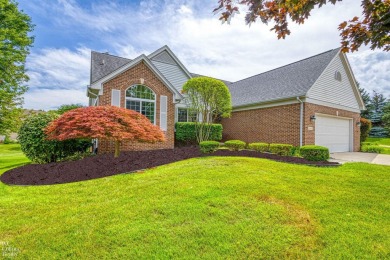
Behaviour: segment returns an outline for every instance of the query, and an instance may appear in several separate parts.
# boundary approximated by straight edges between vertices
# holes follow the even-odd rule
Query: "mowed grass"
[[[135,174],[124,174],[100,179],[69,184],[23,187],[0,185],[0,241],[8,243],[8,247],[15,249],[19,258],[38,259],[166,259],[170,258],[191,259],[229,259],[264,258],[345,259],[390,258],[390,167],[360,163],[346,164],[337,168],[319,168],[281,163],[256,158],[209,157],[186,160]],[[15,165],[28,161],[14,151]],[[2,154],[7,146],[0,146]]]
[[[370,142],[377,143],[382,147],[383,147],[383,154],[390,154],[390,138],[384,138],[370,137],[368,138],[367,138],[366,142]]]

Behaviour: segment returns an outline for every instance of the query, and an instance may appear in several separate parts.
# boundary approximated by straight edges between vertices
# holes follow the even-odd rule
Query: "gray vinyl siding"
[[[184,84],[189,78],[182,69],[178,66],[153,60],[152,61],[153,65],[157,68],[170,83],[180,92]]]
[[[357,99],[353,90],[354,86],[353,86],[349,76],[340,56],[341,55],[337,55],[310,89],[307,94],[307,97],[312,99],[329,103],[343,106],[355,109],[359,109],[359,105]],[[335,79],[335,71],[340,71],[342,80],[341,82]]]

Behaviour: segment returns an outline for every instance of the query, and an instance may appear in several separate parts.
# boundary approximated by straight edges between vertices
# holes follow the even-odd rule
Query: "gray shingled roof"
[[[194,73],[190,73],[192,77],[196,78],[197,77],[210,77],[208,76],[202,75]],[[226,80],[218,79],[219,80],[223,82],[228,86],[230,84],[232,84],[232,82]]]
[[[91,69],[90,82],[91,84],[102,78],[131,61],[130,59],[120,57],[108,54],[109,53],[101,53],[93,51],[91,53]]]
[[[313,85],[330,62],[338,53],[340,49],[334,49],[285,66],[266,72],[238,81],[228,85],[232,98],[233,107],[244,106],[274,100],[300,96],[304,96]]]

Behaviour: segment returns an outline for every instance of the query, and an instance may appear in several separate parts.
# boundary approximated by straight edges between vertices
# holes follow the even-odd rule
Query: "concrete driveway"
[[[376,164],[386,165],[390,165],[390,155],[378,154],[373,153],[351,152],[343,152],[339,153],[331,153],[330,156],[331,157],[330,161],[333,161],[341,163],[352,162],[364,162]]]

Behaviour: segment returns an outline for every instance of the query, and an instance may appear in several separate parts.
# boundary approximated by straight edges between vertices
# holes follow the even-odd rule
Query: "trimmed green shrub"
[[[177,122],[175,125],[175,140],[180,143],[183,144],[195,144],[197,143],[195,127],[195,123],[193,122]],[[222,140],[222,131],[223,129],[221,124],[212,124],[211,129],[209,140],[218,141]]]
[[[327,147],[312,145],[307,145],[300,147],[300,155],[304,158],[310,161],[324,161],[328,160],[330,156],[329,154],[329,150]]]
[[[254,150],[258,152],[268,152],[269,150],[269,144],[267,143],[250,143],[249,145],[248,143],[248,148],[252,150]]]
[[[362,142],[361,145],[380,145],[376,142]]]
[[[46,163],[59,161],[78,152],[85,152],[91,145],[91,140],[81,140],[53,141],[49,141],[45,139],[44,129],[50,122],[58,117],[58,115],[54,113],[41,113],[39,114],[31,115],[24,121],[18,133],[18,137],[23,153],[32,161],[36,163]]]
[[[361,118],[360,121],[361,124],[360,129],[360,141],[363,142],[367,139],[372,128],[372,124],[370,120],[363,118]]]
[[[224,143],[225,147],[227,147],[229,150],[234,151],[238,151],[244,149],[246,147],[246,143],[240,140],[229,140]]]
[[[287,156],[291,155],[291,153],[293,146],[288,144],[270,144],[269,149],[270,152],[278,155]]]
[[[293,146],[291,150],[291,155],[295,157],[300,157],[300,147],[298,146]]]
[[[382,153],[384,150],[384,148],[379,146],[379,145],[375,144],[377,145],[362,145],[361,150],[362,152],[375,153]]]
[[[215,141],[202,141],[204,142],[200,142],[200,149],[202,153],[211,153],[216,151],[220,145],[219,142]]]

